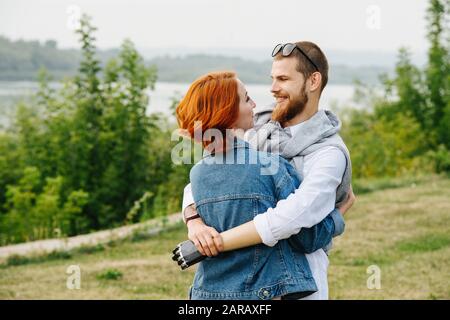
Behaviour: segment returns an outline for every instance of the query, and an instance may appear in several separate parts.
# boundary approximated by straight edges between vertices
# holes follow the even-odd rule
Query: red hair
[[[238,84],[235,72],[223,71],[225,72],[217,72],[209,73],[199,78],[192,83],[185,96],[180,102],[176,109],[177,120],[180,128],[186,131],[191,138],[195,138],[194,132],[200,129],[200,127],[194,123],[200,120],[202,137],[206,130],[211,129],[218,129],[225,138],[226,130],[232,127],[239,115],[239,105]],[[210,142],[208,141],[197,141],[202,143],[205,148]]]

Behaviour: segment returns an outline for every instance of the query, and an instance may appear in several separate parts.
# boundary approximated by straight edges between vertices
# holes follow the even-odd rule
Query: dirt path
[[[163,223],[162,219],[156,219],[112,229],[66,238],[40,240],[36,241],[11,245],[0,247],[0,261],[4,260],[13,255],[19,255],[24,256],[49,253],[53,251],[63,251],[86,246],[94,246],[94,245],[106,243],[113,240],[118,240],[129,237],[135,232],[143,232],[147,234],[157,233],[164,228],[175,224],[182,220],[180,212],[167,217],[167,222]]]

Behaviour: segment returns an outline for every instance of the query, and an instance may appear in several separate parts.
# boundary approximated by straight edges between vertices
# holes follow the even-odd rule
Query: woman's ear
[[[179,128],[179,129],[176,130],[177,134],[182,137],[184,138],[188,138],[190,139],[191,137],[188,130]]]

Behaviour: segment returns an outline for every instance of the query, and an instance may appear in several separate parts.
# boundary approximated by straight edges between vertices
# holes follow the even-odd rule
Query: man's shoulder
[[[329,162],[336,166],[341,164],[345,167],[346,160],[346,156],[344,151],[339,146],[331,145],[328,145],[321,147],[316,150],[305,156],[305,161],[310,161],[314,163],[318,161],[325,162]]]
[[[332,153],[339,154],[343,154],[344,156],[349,155],[349,151],[343,139],[338,132],[326,138],[326,141],[321,141],[317,143],[310,147],[310,151],[308,155],[314,156]]]
[[[339,153],[343,154],[343,150],[338,146],[334,145],[324,145],[311,152],[310,155],[324,154],[335,153]]]

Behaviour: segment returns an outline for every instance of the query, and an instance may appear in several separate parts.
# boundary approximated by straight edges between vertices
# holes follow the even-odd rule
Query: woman
[[[284,159],[276,155],[261,152],[251,149],[247,143],[233,135],[232,132],[253,128],[253,109],[255,105],[248,95],[242,82],[231,72],[219,72],[205,75],[194,82],[177,108],[177,118],[180,128],[198,142],[202,142],[206,152],[204,158],[191,169],[190,177],[194,198],[198,212],[205,223],[221,233],[217,238],[225,252],[213,258],[208,257],[199,264],[190,293],[191,299],[254,299],[299,298],[314,293],[317,289],[304,253],[324,247],[337,232],[332,215],[341,216],[335,210],[319,224],[309,229],[304,229],[298,234],[287,240],[280,241],[273,247],[262,245],[261,240],[252,223],[245,223],[286,197],[299,186],[300,181],[293,167]],[[267,163],[273,170],[267,175]]]

